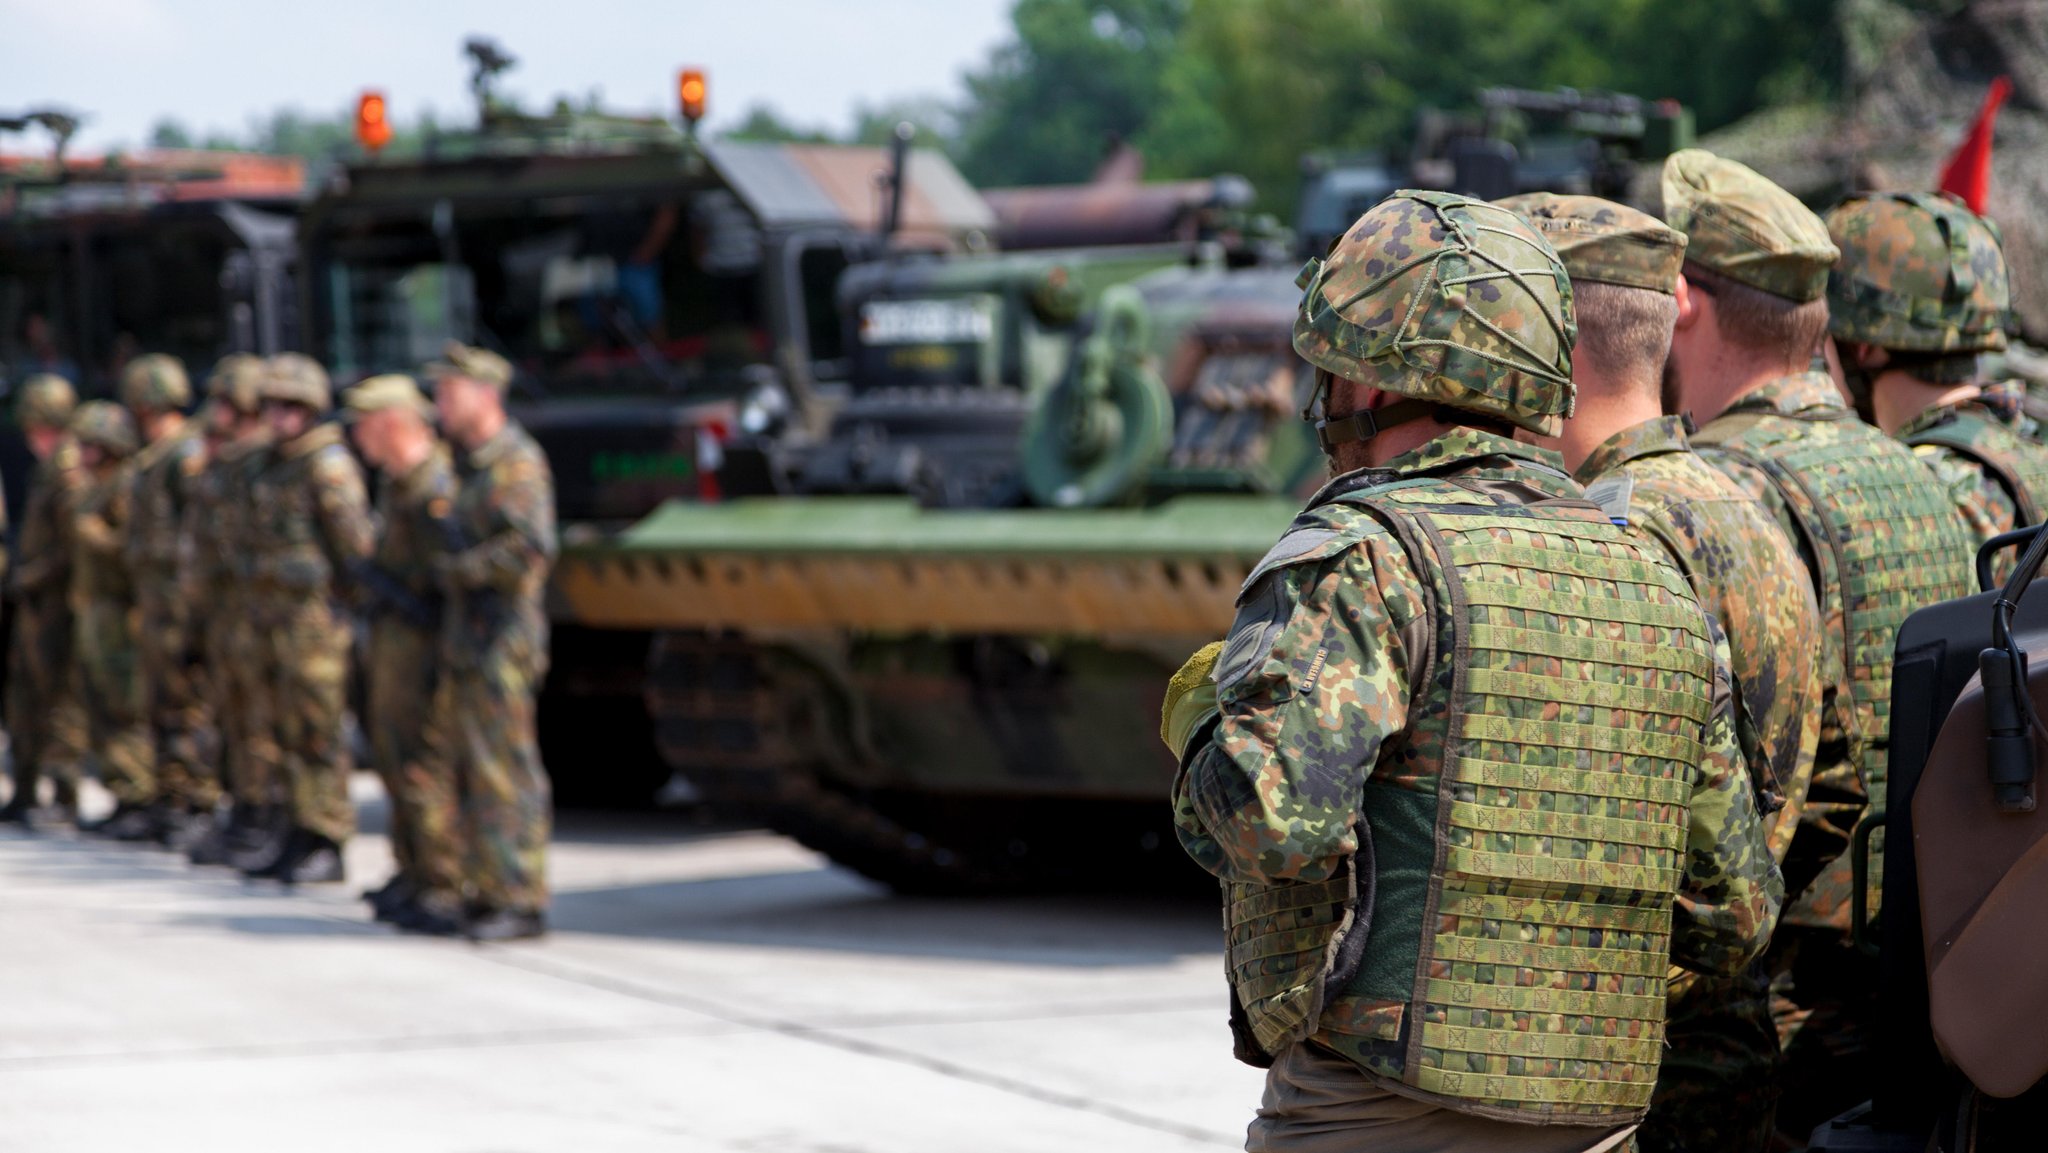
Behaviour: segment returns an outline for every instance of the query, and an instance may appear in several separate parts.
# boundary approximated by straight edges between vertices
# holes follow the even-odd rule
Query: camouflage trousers
[[[1774,1136],[1782,1061],[1771,1012],[1769,975],[1760,961],[1735,978],[1711,978],[1688,974],[1674,982],[1667,1010],[1666,1046],[1649,1112],[1637,1134],[1641,1153],[1768,1153]]]
[[[444,757],[432,756],[426,736],[436,688],[438,647],[436,635],[387,616],[372,623],[367,650],[365,718],[374,765],[390,801],[390,840],[400,874],[421,877],[422,843],[460,845],[460,814],[454,797],[453,774]],[[439,888],[454,889],[460,876],[451,869],[439,880]]]
[[[83,704],[90,746],[101,780],[118,802],[128,805],[147,805],[158,797],[153,748],[144,705],[137,644],[136,611],[129,603],[95,599],[78,606],[75,623],[76,679]]]
[[[265,622],[246,608],[246,600],[238,600],[246,611],[223,613],[210,624],[207,643],[209,679],[217,694],[219,722],[225,748],[224,771],[235,802],[249,807],[278,803],[283,761],[276,730],[275,681]]]
[[[462,836],[453,843],[422,833],[422,876],[431,887],[467,893],[479,906],[540,912],[547,907],[546,854],[552,823],[551,789],[537,746],[535,695],[546,666],[537,639],[516,628],[476,653],[444,661],[428,728],[429,764],[446,763],[453,770],[441,796],[423,798],[422,809],[458,813]],[[451,876],[460,879],[456,887],[446,883]],[[432,789],[431,773],[422,775]]]
[[[347,790],[352,763],[344,734],[352,636],[349,622],[323,590],[315,596],[275,603],[263,614],[270,647],[268,668],[274,678],[270,700],[292,824],[340,844],[355,832],[355,811]]]
[[[74,678],[74,623],[67,602],[60,596],[44,596],[17,603],[7,662],[5,720],[9,734],[14,794],[36,802],[40,779],[47,776],[55,780],[60,802],[75,800],[75,790],[88,745],[85,717]]]
[[[194,811],[210,810],[220,802],[221,790],[211,712],[202,685],[204,669],[195,652],[186,612],[180,607],[174,582],[167,580],[144,587],[139,597],[140,627],[139,643],[140,667],[162,796]]]

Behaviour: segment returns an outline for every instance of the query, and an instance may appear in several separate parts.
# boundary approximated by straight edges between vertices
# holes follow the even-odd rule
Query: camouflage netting
[[[1887,0],[1850,0],[1841,8],[1853,77],[1850,97],[1838,107],[1802,106],[1764,111],[1702,140],[1703,147],[1753,166],[1821,209],[1853,189],[1933,190],[1943,164],[1967,132],[1994,77],[2010,75],[2014,89],[1997,122],[1989,214],[2002,228],[2011,269],[2013,301],[2029,340],[2048,343],[2048,205],[2048,0],[1978,0],[1947,16],[1921,16]]]

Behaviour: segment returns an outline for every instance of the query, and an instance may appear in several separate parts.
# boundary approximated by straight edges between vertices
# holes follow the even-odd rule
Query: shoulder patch
[[[1354,540],[1355,536],[1321,520],[1312,520],[1306,523],[1299,521],[1285,533],[1251,571],[1240,589],[1238,603],[1243,604],[1248,594],[1272,571],[1301,563],[1324,559],[1340,552]]]
[[[1586,488],[1586,498],[1599,507],[1615,524],[1625,526],[1630,523],[1636,478],[1625,469],[1617,469],[1601,476]]]

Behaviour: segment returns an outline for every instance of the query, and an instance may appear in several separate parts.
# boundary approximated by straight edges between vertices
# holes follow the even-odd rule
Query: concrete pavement
[[[1102,898],[960,901],[898,898],[770,834],[696,829],[670,817],[571,816],[563,822],[552,865],[558,896],[551,939],[498,947],[404,937],[370,923],[354,892],[389,868],[383,838],[367,834],[350,847],[351,885],[292,894],[146,850],[75,838],[0,833],[0,1151],[250,1150],[493,1153],[732,1150],[834,1153],[992,1153],[1109,1148],[1133,1152],[1239,1149],[1261,1076],[1229,1059],[1216,911],[1208,902]],[[366,824],[379,817],[371,784]]]

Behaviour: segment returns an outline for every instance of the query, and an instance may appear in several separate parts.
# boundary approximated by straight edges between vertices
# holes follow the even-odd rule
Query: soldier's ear
[[[1701,313],[1701,295],[1694,292],[1682,272],[1675,282],[1675,297],[1677,304],[1677,314],[1676,329],[1684,330],[1695,324]]]

